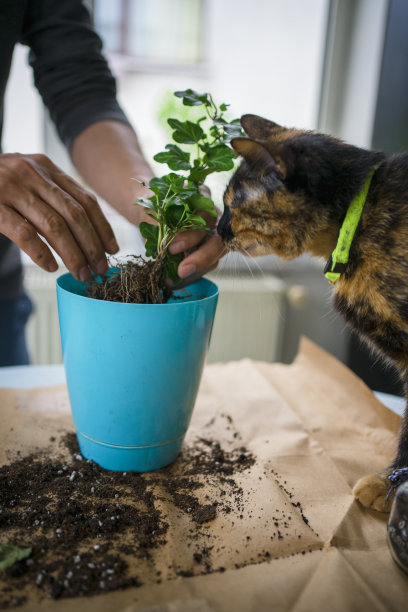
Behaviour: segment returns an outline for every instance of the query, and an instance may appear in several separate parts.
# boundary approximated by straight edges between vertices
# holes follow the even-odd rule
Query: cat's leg
[[[388,478],[389,470],[388,472],[371,474],[363,477],[356,484],[353,489],[354,497],[365,507],[381,512],[390,512],[393,494],[392,486]]]
[[[356,484],[353,490],[354,496],[366,507],[382,512],[388,512],[390,511],[395,489],[398,485],[408,480],[408,397],[407,400],[407,405],[403,416],[399,438],[397,455],[392,464],[383,472],[379,474],[371,474],[360,479]]]

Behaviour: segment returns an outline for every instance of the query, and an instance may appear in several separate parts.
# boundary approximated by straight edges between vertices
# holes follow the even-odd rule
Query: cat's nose
[[[225,206],[223,214],[220,219],[217,226],[217,232],[225,242],[231,241],[234,237],[231,227],[231,221],[232,217],[231,212],[229,207]]]

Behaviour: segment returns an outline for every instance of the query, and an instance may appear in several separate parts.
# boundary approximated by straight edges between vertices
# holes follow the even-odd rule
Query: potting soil
[[[214,438],[201,437],[183,448],[182,454],[171,466],[154,472],[142,474],[107,471],[81,456],[74,433],[67,433],[59,440],[51,439],[54,451],[39,450],[26,457],[17,458],[0,469],[0,544],[11,543],[22,548],[31,548],[31,555],[0,572],[0,609],[8,609],[33,600],[87,596],[144,584],[215,572],[263,561],[273,556],[274,543],[294,534],[299,517],[308,524],[300,504],[276,472],[274,476],[288,501],[264,522],[268,532],[265,547],[253,551],[248,561],[248,552],[228,550],[228,563],[222,562],[224,543],[213,533],[212,526],[220,521],[221,528],[230,531],[240,521],[248,518],[248,497],[240,483],[240,477],[250,478],[256,459],[242,444],[239,433],[234,430],[231,417],[223,415],[222,419],[231,433],[231,442],[226,449]],[[177,555],[168,551],[172,531],[180,522],[184,525]],[[251,550],[253,530],[249,520],[246,536],[237,539],[237,547]],[[163,566],[163,556],[168,560]]]
[[[165,304],[173,293],[166,281],[165,269],[163,260],[146,260],[140,256],[133,256],[124,262],[114,262],[114,257],[112,260],[118,273],[112,275],[108,274],[101,278],[90,280],[87,284],[86,296],[96,299],[124,303],[147,304]]]

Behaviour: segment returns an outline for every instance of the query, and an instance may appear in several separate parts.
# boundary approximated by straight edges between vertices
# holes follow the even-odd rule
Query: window
[[[104,42],[105,49],[112,55],[119,55],[126,59],[127,69],[146,70],[195,66],[204,60],[203,35],[205,0],[119,0],[115,2],[111,0],[94,0],[94,23]]]

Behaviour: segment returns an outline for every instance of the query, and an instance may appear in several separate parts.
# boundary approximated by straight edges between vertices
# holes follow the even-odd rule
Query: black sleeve
[[[79,133],[96,121],[111,119],[129,123],[116,99],[116,85],[115,80],[101,51],[102,47],[101,40],[92,28],[90,16],[81,0],[28,0],[21,43],[30,46],[29,64],[33,67],[35,84],[41,95],[44,103],[48,108],[61,139],[68,148]]]

